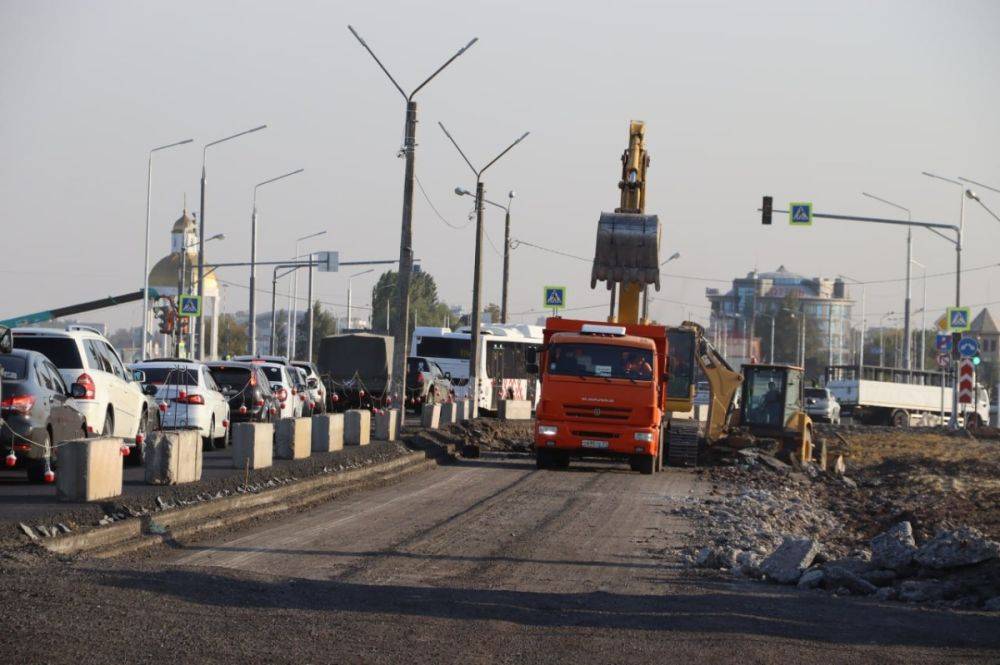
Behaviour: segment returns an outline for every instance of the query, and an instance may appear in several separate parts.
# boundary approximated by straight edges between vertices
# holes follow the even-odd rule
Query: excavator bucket
[[[611,213],[603,212],[599,220],[594,260],[591,278],[591,288],[595,287],[599,280],[608,282],[609,290],[614,283],[637,283],[643,286],[653,284],[658,292],[660,288],[659,255],[660,235],[660,224],[657,216],[631,213]]]

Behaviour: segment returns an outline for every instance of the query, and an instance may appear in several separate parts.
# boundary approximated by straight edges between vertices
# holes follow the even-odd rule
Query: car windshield
[[[220,387],[235,389],[240,389],[250,382],[250,371],[248,368],[236,367],[210,367],[210,372],[213,378]]]
[[[136,366],[136,368],[144,372],[146,377],[146,383],[157,385],[187,385],[189,386],[198,385],[198,379],[188,368],[178,367],[170,367],[160,366],[156,367],[142,366]]]
[[[26,378],[27,368],[26,358],[13,355],[0,355],[0,370],[2,370],[2,380],[9,381],[22,380]]]
[[[280,366],[270,365],[262,365],[261,368],[264,372],[270,382],[275,383],[284,383],[285,379],[282,372],[282,368]]]
[[[576,343],[560,343],[551,345],[548,356],[548,373],[555,375],[627,379],[648,381],[652,378],[653,356],[651,349],[636,348],[612,345]]]
[[[827,396],[826,389],[807,388],[805,390],[805,397],[810,398],[816,398],[825,399]]]
[[[14,348],[38,351],[47,357],[58,369],[82,369],[83,366],[77,343],[74,339],[66,337],[47,337],[14,335]]]

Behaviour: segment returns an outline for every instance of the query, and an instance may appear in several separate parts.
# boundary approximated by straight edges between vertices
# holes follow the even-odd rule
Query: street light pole
[[[476,235],[474,265],[472,308],[470,339],[469,382],[472,398],[472,417],[478,417],[479,391],[479,362],[481,342],[480,337],[481,309],[481,273],[482,243],[484,230],[483,221],[484,184],[482,180],[483,173],[528,136],[530,132],[524,133],[483,167],[477,170],[442,123],[438,122],[442,130],[454,146],[476,177]]]
[[[292,289],[289,295],[288,317],[287,322],[288,335],[286,341],[286,354],[289,361],[294,360],[297,350],[298,302],[298,272],[295,271],[292,278]],[[327,234],[325,230],[303,236],[296,239],[293,261],[298,261],[302,258],[299,249],[299,244],[303,241]],[[311,313],[311,293],[308,299]],[[310,271],[312,262],[310,253]]]
[[[142,339],[140,352],[142,359],[146,359],[148,355],[149,319],[148,313],[149,297],[149,266],[150,250],[149,246],[150,232],[152,165],[153,154],[159,151],[193,142],[193,138],[180,141],[150,149],[148,157],[146,211],[144,256],[144,263],[142,317]]]
[[[374,269],[369,269],[354,274],[348,277],[347,304],[347,326],[349,330],[351,325],[352,303],[352,282],[354,278],[374,271]]]
[[[979,203],[982,208],[995,219],[1000,223],[1000,217],[989,208],[980,198],[976,193],[967,188],[966,193],[967,198],[971,199]]]
[[[911,354],[911,277],[912,251],[912,226],[907,226],[906,272],[904,310],[904,332],[905,342],[903,348],[903,367],[908,370],[912,369]],[[866,192],[862,192],[863,196],[876,200],[907,213],[907,219],[912,222],[912,214],[910,209],[898,204]]]
[[[508,319],[508,299],[509,277],[509,261],[511,245],[510,236],[510,207],[515,196],[515,191],[511,190],[508,194],[508,204],[505,206],[484,198],[483,202],[505,210],[505,216],[504,249],[503,260],[502,285],[501,322],[506,324]],[[475,198],[475,194],[460,187],[456,187],[454,192],[458,195],[466,195]]]
[[[252,200],[250,269],[249,290],[249,354],[255,357],[257,348],[256,335],[256,266],[257,244],[257,212],[256,199],[258,189],[263,186],[303,172],[305,169],[300,169],[266,180],[254,186]]]
[[[206,144],[203,148],[203,160],[200,187],[200,221],[198,231],[199,235],[198,264],[197,274],[198,278],[197,293],[199,297],[199,301],[203,303],[204,289],[204,271],[205,261],[204,252],[206,191],[207,179],[207,152],[208,148],[239,137],[265,129],[267,125],[265,124]],[[196,353],[194,357],[200,360],[204,358],[204,316],[199,316],[197,322],[197,348],[192,350]]]
[[[353,27],[348,25],[349,30],[374,60],[406,102],[404,142],[401,152],[405,160],[399,263],[396,284],[396,293],[398,304],[398,319],[394,334],[394,344],[393,375],[396,381],[397,402],[402,408],[405,398],[406,368],[409,308],[409,293],[413,261],[412,238],[412,216],[415,162],[417,111],[416,94],[442,71],[476,42],[479,38],[474,38],[447,60],[408,95],[404,91],[367,44]]]

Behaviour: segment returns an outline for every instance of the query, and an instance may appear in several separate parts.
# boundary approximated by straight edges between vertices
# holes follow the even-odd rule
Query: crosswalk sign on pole
[[[812,226],[812,203],[808,202],[793,202],[789,204],[789,222],[791,226]]]
[[[947,314],[948,324],[951,332],[965,332],[969,330],[971,326],[971,312],[969,307],[948,307]]]
[[[544,307],[555,310],[561,309],[565,307],[566,293],[566,287],[560,286],[545,286],[543,291],[544,295]]]
[[[200,317],[202,314],[201,297],[197,295],[182,294],[179,299],[178,315],[184,317]]]

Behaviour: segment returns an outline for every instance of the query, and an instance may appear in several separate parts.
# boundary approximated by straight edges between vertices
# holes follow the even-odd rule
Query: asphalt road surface
[[[307,511],[193,545],[179,544],[149,560],[70,563],[27,589],[10,590],[16,602],[0,611],[15,620],[15,633],[32,643],[59,634],[45,660],[56,662],[204,662],[579,663],[992,662],[1000,660],[1000,622],[995,615],[922,609],[899,604],[842,598],[757,583],[737,583],[699,576],[680,567],[678,552],[692,526],[670,512],[678,499],[705,491],[692,473],[675,470],[643,477],[620,468],[578,465],[566,471],[536,471],[531,460],[487,458],[436,468],[391,485],[354,494]]]

